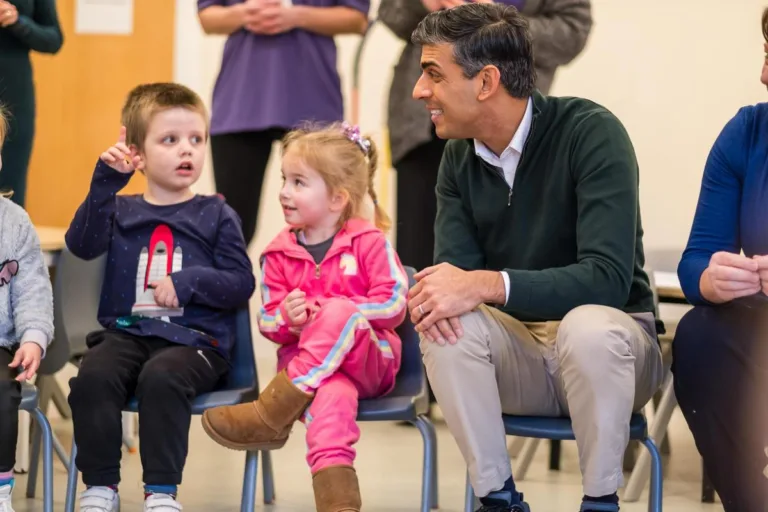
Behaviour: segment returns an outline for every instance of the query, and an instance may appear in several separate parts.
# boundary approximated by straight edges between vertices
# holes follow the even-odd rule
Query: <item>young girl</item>
[[[21,399],[21,381],[29,380],[35,375],[47,346],[53,336],[53,315],[52,292],[50,280],[37,235],[26,212],[8,199],[9,193],[3,193],[0,199],[0,512],[13,512],[11,505],[11,496],[14,484],[13,472],[18,430],[18,410]],[[7,126],[3,113],[0,108],[0,150],[5,138]]]
[[[243,450],[276,449],[286,444],[293,423],[301,417],[307,427],[308,462],[312,471],[316,505],[318,512],[360,511],[361,499],[353,463],[360,432],[355,422],[359,399],[383,396],[393,388],[401,359],[401,342],[394,330],[405,319],[407,279],[398,257],[382,232],[391,223],[377,201],[372,182],[376,168],[376,150],[371,138],[361,137],[356,127],[334,125],[323,130],[291,132],[284,141],[283,181],[280,200],[288,227],[272,241],[261,257],[263,306],[259,316],[259,331],[278,344],[278,374],[254,403],[210,410],[202,417],[205,430],[215,441],[229,448]],[[374,208],[375,226],[364,218],[366,195],[370,195]]]

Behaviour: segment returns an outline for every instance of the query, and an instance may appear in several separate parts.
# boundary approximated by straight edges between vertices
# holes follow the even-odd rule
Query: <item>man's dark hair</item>
[[[525,98],[531,95],[535,86],[536,77],[531,38],[526,20],[514,7],[496,3],[486,4],[468,3],[457,7],[431,13],[422,20],[412,35],[411,40],[413,44],[424,46],[448,43],[454,46],[454,58],[467,78],[474,78],[486,65],[493,65],[499,69],[501,83],[509,94],[517,98]]]
[[[762,31],[765,41],[768,42],[768,8],[765,8],[762,15]]]

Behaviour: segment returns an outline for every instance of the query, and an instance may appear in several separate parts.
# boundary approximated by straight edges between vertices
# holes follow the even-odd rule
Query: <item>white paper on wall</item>
[[[129,35],[133,32],[133,0],[77,0],[76,4],[75,25],[75,32],[81,34]]]

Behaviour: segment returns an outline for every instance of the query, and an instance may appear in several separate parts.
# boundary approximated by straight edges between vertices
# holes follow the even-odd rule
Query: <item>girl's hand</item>
[[[20,348],[16,351],[14,359],[8,366],[11,368],[23,367],[25,369],[15,379],[20,382],[28,380],[34,377],[40,365],[42,357],[42,348],[37,343],[31,342],[22,342]]]
[[[126,137],[126,128],[123,126],[120,131],[118,142],[101,154],[100,159],[105,163],[115,170],[121,173],[131,173],[137,168],[141,160],[139,156],[132,153],[125,143]]]
[[[295,289],[287,295],[283,301],[283,307],[288,316],[288,323],[292,326],[299,326],[305,324],[308,320],[306,300],[306,295],[301,289]]]

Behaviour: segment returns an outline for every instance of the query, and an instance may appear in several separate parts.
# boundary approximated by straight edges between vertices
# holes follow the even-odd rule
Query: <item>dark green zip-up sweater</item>
[[[535,91],[533,98],[533,122],[519,163],[511,193],[500,169],[490,165],[476,155],[473,140],[452,140],[447,144],[438,176],[435,263],[447,262],[466,270],[503,270],[509,275],[510,291],[504,311],[523,321],[559,320],[576,307],[589,304],[606,305],[631,313],[654,312],[652,292],[645,271],[638,194],[638,166],[631,141],[620,121],[605,108],[585,99],[546,97]]]

